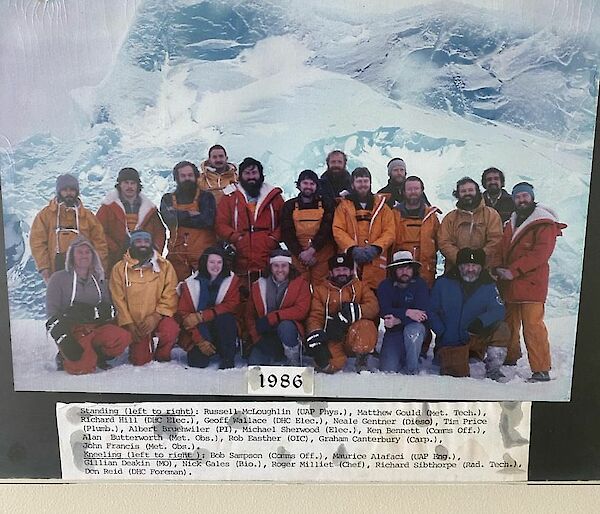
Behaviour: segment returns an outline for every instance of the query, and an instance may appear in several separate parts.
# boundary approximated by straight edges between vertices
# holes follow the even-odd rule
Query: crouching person
[[[292,256],[289,251],[276,249],[270,254],[269,267],[264,276],[253,282],[247,310],[246,321],[251,341],[251,347],[248,360],[249,365],[262,365],[281,364],[286,358],[288,365],[296,366],[300,365],[300,341],[304,334],[303,324],[310,307],[310,292],[309,285],[292,265]]]
[[[469,355],[483,359],[486,367],[486,377],[499,382],[505,377],[500,369],[507,354],[507,347],[510,336],[510,329],[504,321],[505,309],[493,280],[485,269],[485,252],[481,249],[462,248],[457,255],[457,266],[437,280],[432,290],[428,315],[433,330],[436,335],[436,344],[441,367],[440,374],[458,377],[470,376],[469,363]]]
[[[113,323],[114,309],[111,303],[100,258],[90,241],[83,236],[78,236],[67,249],[64,270],[54,273],[49,280],[46,298],[46,308],[48,317],[46,327],[58,346],[57,364],[70,374],[83,374],[95,372],[96,366],[105,369],[109,367],[107,361],[122,354],[131,342],[131,334]]]
[[[398,251],[393,256],[393,261],[388,267],[388,277],[378,286],[377,295],[380,311],[380,316],[383,320],[386,329],[380,353],[380,370],[388,372],[399,372],[405,364],[408,375],[418,373],[419,355],[427,330],[424,324],[427,319],[427,310],[429,299],[429,292],[426,282],[419,275],[420,263],[414,260],[410,251]]]
[[[216,247],[209,247],[201,254],[196,272],[178,285],[179,301],[177,316],[183,326],[178,343],[187,353],[188,364],[192,367],[204,368],[209,365],[211,358],[216,357],[220,359],[220,369],[233,368],[236,348],[237,326],[234,314],[240,301],[239,288],[239,279],[231,272],[223,250]]]
[[[130,333],[133,341],[129,349],[129,361],[134,365],[143,365],[154,359],[158,361],[171,361],[171,352],[179,332],[179,326],[173,317],[176,311],[178,299],[176,291],[177,277],[173,267],[170,262],[160,256],[153,246],[152,235],[142,230],[130,233],[130,245],[122,260],[116,263],[112,271],[110,281],[110,290],[117,313],[118,324]],[[157,348],[153,348],[153,334],[158,337]]]
[[[348,357],[356,355],[356,371],[366,370],[368,356],[375,348],[377,341],[377,328],[375,322],[378,316],[379,307],[375,295],[368,285],[355,277],[353,273],[354,262],[350,254],[339,254],[329,259],[329,280],[314,287],[310,311],[306,325],[308,335],[306,340],[307,352],[314,358],[317,369],[329,373],[334,373],[344,368]]]

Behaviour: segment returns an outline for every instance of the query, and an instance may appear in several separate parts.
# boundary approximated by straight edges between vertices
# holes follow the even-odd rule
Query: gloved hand
[[[323,330],[316,330],[307,335],[306,341],[307,353],[312,357],[319,368],[325,368],[329,363],[331,356],[327,343],[328,339],[326,332]]]
[[[76,361],[80,359],[83,353],[83,349],[76,339],[72,336],[70,326],[65,320],[53,315],[46,323],[46,328],[58,346],[60,351],[65,358],[71,361]]]
[[[352,256],[356,264],[361,264],[369,261],[367,249],[367,247],[361,247],[357,246],[352,248]]]
[[[376,246],[372,245],[369,245],[365,247],[367,259],[368,262],[370,262],[376,258],[380,253],[380,249]]]
[[[332,317],[328,318],[326,328],[326,332],[329,339],[335,341],[343,341],[349,328],[349,324],[341,320],[337,314]]]
[[[342,302],[340,309],[338,313],[338,318],[349,325],[360,319],[362,315],[360,304],[353,302]]]
[[[113,320],[116,316],[116,311],[113,305],[109,302],[102,302],[96,306],[96,311],[98,316],[96,320],[98,322],[105,322]]]
[[[478,318],[477,318],[471,322],[468,326],[467,329],[468,333],[472,334],[477,335],[481,334],[484,330],[484,327],[482,321]]]
[[[197,326],[197,325],[203,321],[203,316],[201,312],[195,312],[187,314],[183,321],[183,327],[188,330],[190,330]]]
[[[263,334],[272,330],[273,328],[270,324],[266,315],[258,318],[255,323],[256,328],[259,334]]]

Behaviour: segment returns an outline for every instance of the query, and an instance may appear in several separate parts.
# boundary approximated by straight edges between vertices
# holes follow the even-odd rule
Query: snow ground
[[[414,376],[377,373],[377,358],[371,357],[369,361],[370,372],[354,373],[354,359],[349,359],[345,370],[335,375],[315,374],[315,397],[321,397],[444,400],[510,400],[533,401],[568,401],[570,397],[571,376],[574,354],[572,341],[575,337],[577,317],[571,316],[546,320],[550,335],[553,365],[551,382],[535,384],[524,382],[530,375],[527,358],[521,359],[516,367],[503,367],[509,382],[497,383],[485,378],[483,363],[471,364],[472,378],[441,377],[431,362],[431,351],[419,374]],[[63,371],[57,372],[54,361],[56,348],[52,339],[46,339],[44,323],[38,320],[11,320],[11,326],[15,391],[53,391],[209,395],[247,395],[246,374],[247,368],[239,357],[233,370],[218,370],[216,362],[206,369],[194,369],[187,366],[184,352],[178,348],[173,351],[173,360],[169,363],[153,362],[140,368],[128,364],[126,353],[113,361],[113,368],[88,375],[72,376]]]

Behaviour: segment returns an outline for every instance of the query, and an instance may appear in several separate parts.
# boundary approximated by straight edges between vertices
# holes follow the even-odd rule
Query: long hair
[[[202,276],[208,278],[210,276],[207,270],[207,263],[209,255],[217,255],[222,258],[223,266],[222,270],[218,276],[218,278],[225,278],[230,275],[231,269],[229,259],[227,259],[223,250],[217,247],[210,247],[205,249],[203,253],[199,258],[198,263],[198,273]]]

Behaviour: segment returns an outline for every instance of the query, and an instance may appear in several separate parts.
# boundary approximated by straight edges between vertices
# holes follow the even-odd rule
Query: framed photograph
[[[530,480],[598,478],[598,465],[582,446],[595,437],[598,357],[593,342],[599,328],[595,308],[599,283],[592,267],[597,248],[597,189],[591,182],[598,104],[598,12],[590,2],[513,2],[464,2],[448,5],[431,2],[287,2],[159,0],[69,3],[43,0],[8,2],[0,8],[6,27],[0,37],[0,68],[9,85],[0,92],[0,175],[7,295],[2,297],[2,397],[9,413],[2,422],[2,449],[11,463],[1,476],[39,478],[60,477],[55,411],[57,402],[190,401],[249,401],[256,394],[247,353],[239,336],[228,366],[214,359],[201,369],[192,364],[181,338],[158,359],[161,337],[148,337],[149,361],[137,363],[126,343],[115,355],[95,353],[91,368],[69,368],[63,345],[88,334],[64,330],[49,305],[77,306],[77,273],[56,277],[77,267],[75,237],[85,235],[91,242],[79,246],[93,265],[103,263],[103,282],[92,273],[86,287],[99,298],[84,315],[109,320],[115,347],[131,327],[119,317],[119,291],[111,283],[117,275],[125,285],[147,269],[154,273],[178,252],[179,225],[170,224],[168,214],[182,209],[188,218],[204,212],[176,197],[188,166],[198,203],[203,190],[213,201],[212,245],[224,240],[237,252],[230,281],[245,256],[242,243],[218,225],[222,202],[245,185],[213,186],[206,177],[214,144],[225,153],[224,170],[240,173],[250,164],[271,191],[278,191],[281,203],[303,194],[298,186],[305,170],[318,175],[319,190],[336,169],[331,156],[339,157],[351,191],[339,187],[330,243],[354,261],[348,265],[371,295],[381,282],[369,283],[367,266],[377,261],[377,277],[400,281],[400,266],[436,279],[427,308],[419,309],[423,328],[416,368],[393,374],[383,370],[384,344],[396,316],[377,311],[372,317],[374,336],[362,362],[350,348],[335,373],[311,373],[311,396],[321,399],[376,400],[564,402],[532,406]],[[488,340],[483,349],[460,357],[463,371],[448,371],[448,334],[470,302],[486,279],[487,300],[499,318],[458,327],[461,332]],[[369,197],[389,216],[380,229],[393,231],[385,249],[373,241],[342,243],[340,205],[370,212],[361,222],[373,227],[379,211],[361,200],[356,180],[368,180]],[[145,261],[119,267],[138,240],[142,212],[155,217],[164,246]],[[114,246],[92,229],[102,221],[101,209],[120,202],[128,241]],[[400,245],[409,238],[399,227],[403,216],[423,230],[424,210],[437,220],[432,251]],[[316,359],[304,345],[297,362],[312,372]],[[134,183],[134,209],[124,207],[125,182]],[[500,345],[489,344],[502,321],[508,331]],[[349,325],[364,314],[350,308],[341,320]],[[320,297],[315,284],[294,305]],[[167,319],[183,319],[160,311],[151,332]],[[61,220],[61,204],[73,211],[74,223]],[[477,289],[468,287],[469,266],[475,266]],[[465,233],[470,247],[459,256],[455,250]],[[503,348],[497,366],[491,367],[492,348]],[[251,297],[254,277],[249,271],[243,279]],[[170,301],[178,302],[184,286],[179,284]],[[282,233],[276,243],[293,252]],[[225,301],[212,299],[191,297],[191,303]],[[262,196],[254,207],[249,211],[257,220]],[[374,249],[374,256],[352,251],[356,248]],[[161,237],[146,228],[156,248]],[[455,286],[461,298],[445,294]],[[245,317],[238,309],[233,325]],[[138,293],[136,303],[150,298]]]

